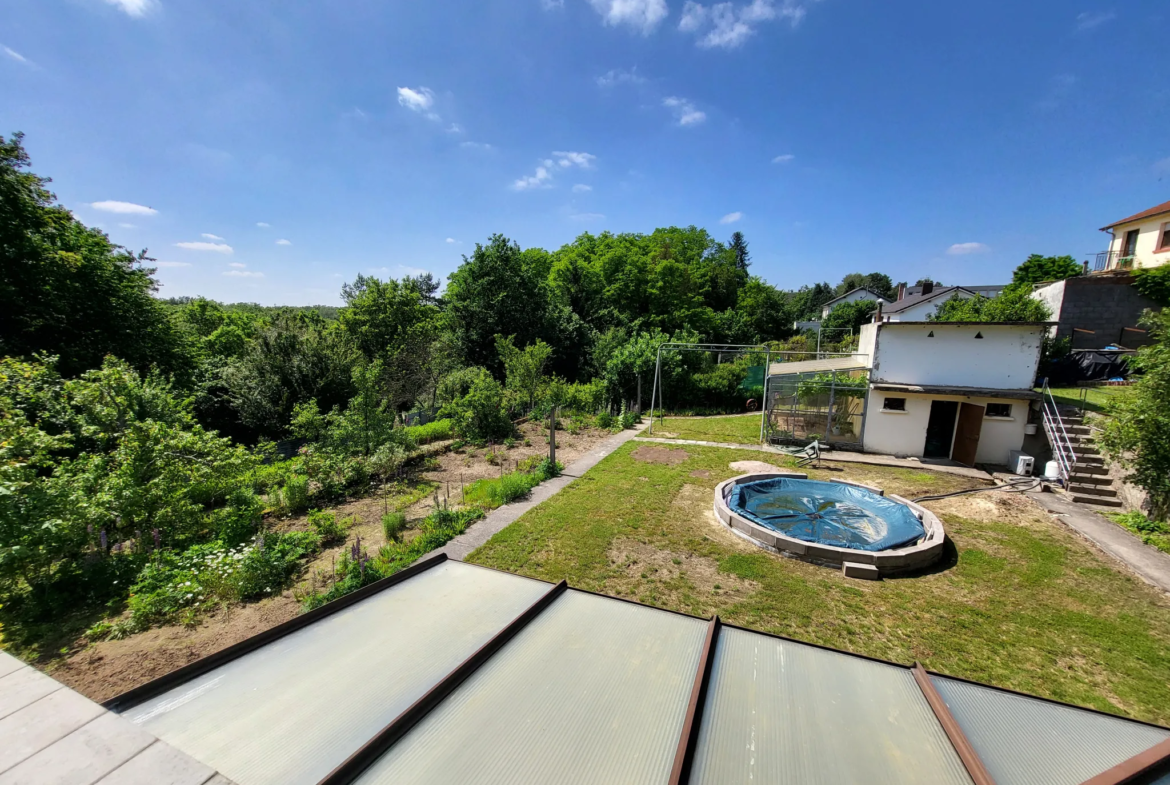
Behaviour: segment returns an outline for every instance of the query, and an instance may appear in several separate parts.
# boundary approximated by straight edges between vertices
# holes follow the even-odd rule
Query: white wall
[[[1031,297],[1044,303],[1051,311],[1050,321],[1059,321],[1063,302],[1066,284],[1066,280],[1061,280],[1038,287],[1032,292]]]
[[[1031,389],[1035,379],[1044,327],[1005,324],[975,325],[942,322],[919,324],[889,322],[878,325],[876,348],[873,352],[871,380],[903,384],[942,385],[1004,389]],[[982,339],[974,338],[981,333]]]
[[[889,301],[866,290],[862,290],[851,292],[839,299],[832,302],[832,307],[847,302],[852,302],[862,300],[880,301],[884,304],[888,305]],[[831,311],[831,306],[827,304],[823,307],[822,314],[822,318],[827,318]]]
[[[1021,449],[1025,437],[1024,428],[1028,418],[1029,401],[995,398],[909,394],[869,390],[863,437],[863,448],[866,452],[919,457],[923,454],[932,400],[958,401],[984,406],[990,403],[1006,403],[1012,406],[1011,419],[990,418],[984,417],[976,457],[976,463],[1009,465],[1010,451]],[[885,397],[906,398],[906,412],[889,412],[883,410]]]
[[[973,295],[963,291],[953,291],[928,301],[921,302],[903,311],[888,314],[889,321],[926,321],[935,314],[941,305],[952,297],[957,296],[962,299],[970,299]]]
[[[861,326],[859,333],[859,344],[857,352],[859,355],[863,355],[868,365],[872,366],[879,324],[871,322]]]
[[[1134,229],[1139,230],[1135,256],[1134,268],[1159,266],[1170,262],[1170,248],[1157,253],[1157,247],[1163,226],[1170,223],[1170,214],[1163,214],[1144,221],[1121,225],[1113,227],[1114,238],[1109,249],[1119,254],[1123,251],[1125,234]]]

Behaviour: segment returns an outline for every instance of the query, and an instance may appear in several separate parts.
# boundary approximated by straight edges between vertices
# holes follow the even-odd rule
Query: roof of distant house
[[[889,299],[865,287],[857,287],[825,303],[824,306],[830,306],[842,300],[859,291],[864,291],[885,302],[889,302]]]
[[[1164,214],[1170,213],[1170,200],[1146,210],[1114,222],[1102,228],[1101,231],[1106,231],[1118,225],[1129,223]]]
[[[919,304],[933,300],[941,296],[946,298],[960,291],[975,294],[965,287],[950,286],[936,288],[927,294],[910,295],[884,308],[883,313],[899,313]]]
[[[971,292],[982,294],[987,297],[992,293],[998,294],[1010,284],[1001,284],[999,285],[979,285],[975,286],[969,285],[962,285],[958,287]],[[905,296],[921,294],[922,285],[908,286],[905,291]],[[941,285],[935,284],[935,288],[941,288]]]

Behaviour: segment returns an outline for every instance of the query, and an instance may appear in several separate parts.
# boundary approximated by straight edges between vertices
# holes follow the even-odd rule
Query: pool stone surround
[[[920,505],[892,494],[886,497],[906,505],[919,519],[925,530],[925,536],[915,544],[882,551],[866,551],[807,542],[790,537],[757,524],[731,510],[727,502],[736,485],[777,478],[808,479],[807,473],[777,471],[776,472],[744,474],[722,482],[715,488],[714,511],[719,521],[738,535],[765,549],[780,555],[842,569],[846,563],[872,565],[883,576],[918,570],[930,565],[940,558],[945,544],[945,533],[942,522],[936,515]],[[855,482],[834,479],[829,482],[854,486],[885,496],[881,489]]]

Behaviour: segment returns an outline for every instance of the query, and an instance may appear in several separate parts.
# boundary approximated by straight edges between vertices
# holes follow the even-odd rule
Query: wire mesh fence
[[[765,437],[770,443],[793,444],[808,444],[814,440],[843,447],[861,448],[864,427],[867,378],[863,371],[839,371],[823,373],[774,376],[768,379],[766,398]]]

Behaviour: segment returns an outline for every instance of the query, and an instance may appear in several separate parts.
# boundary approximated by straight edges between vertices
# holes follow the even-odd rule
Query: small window
[[[990,403],[986,407],[986,417],[1011,418],[1011,414],[1012,404]]]
[[[906,411],[906,399],[902,398],[884,397],[883,411],[895,411],[902,412]]]
[[[1163,223],[1159,231],[1159,240],[1156,252],[1170,251],[1170,222]]]

